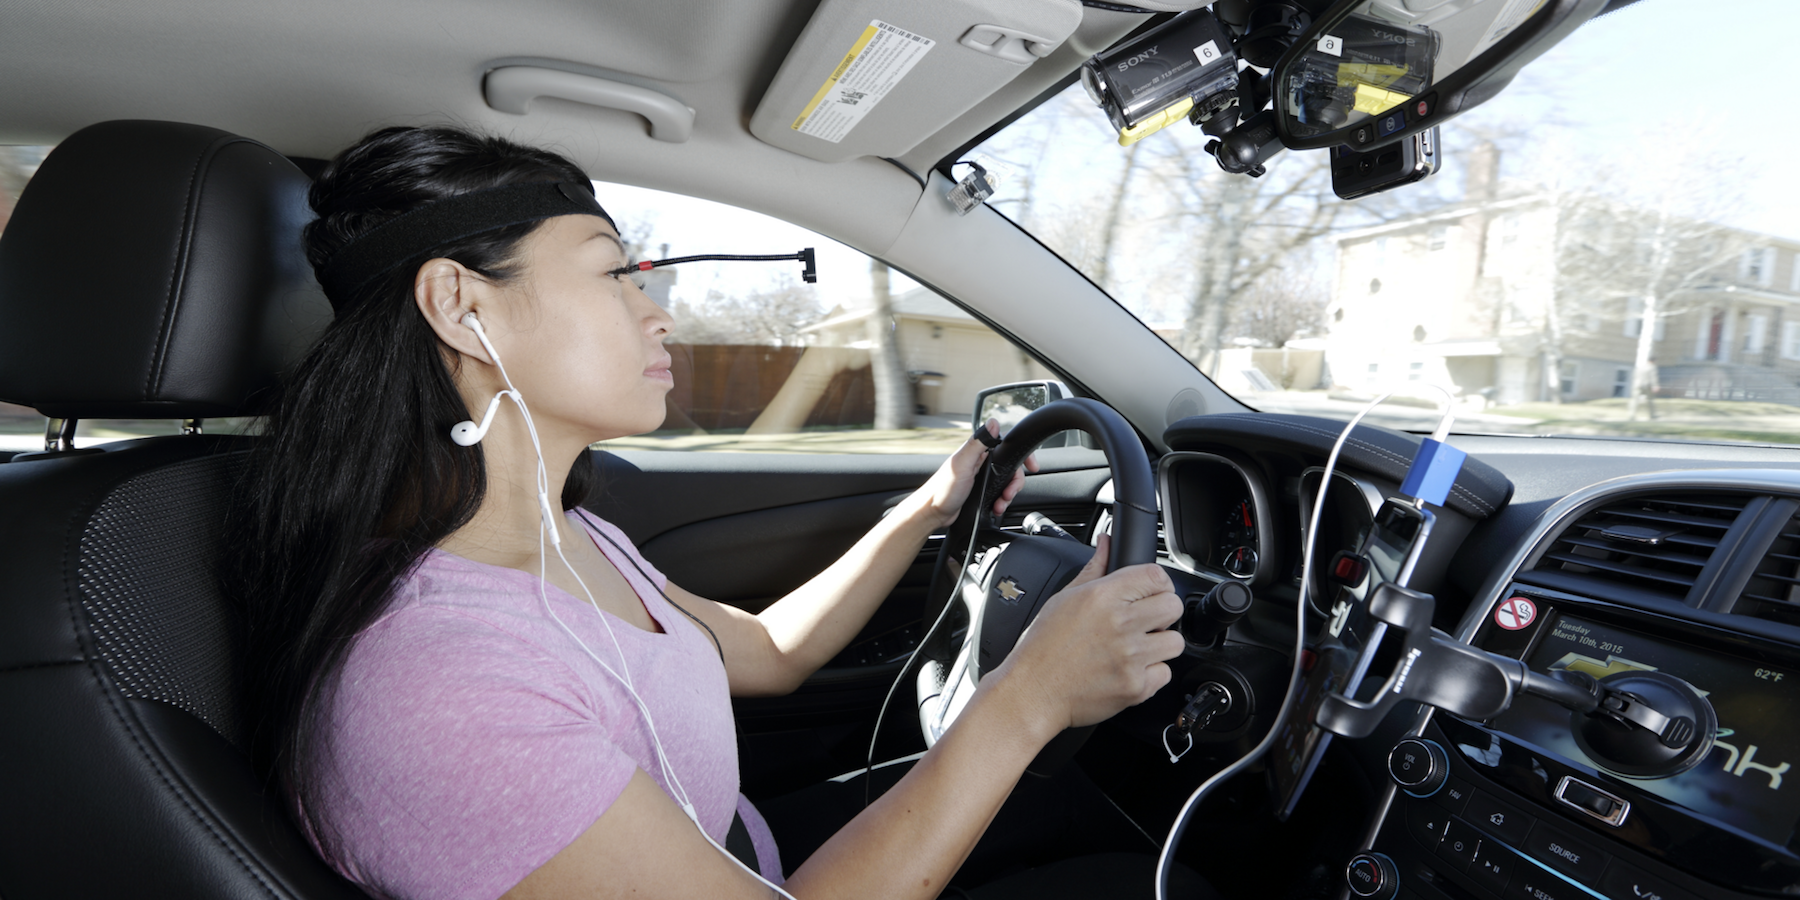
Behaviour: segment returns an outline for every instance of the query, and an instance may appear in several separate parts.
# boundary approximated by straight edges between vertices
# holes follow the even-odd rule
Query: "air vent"
[[[1732,609],[1736,613],[1791,625],[1800,625],[1800,514],[1789,520],[1753,573]]]
[[[1709,494],[1642,497],[1612,501],[1581,518],[1561,535],[1539,561],[1533,572],[1546,582],[1580,582],[1591,590],[1595,582],[1618,584],[1684,601],[1722,538],[1751,498],[1727,495]]]

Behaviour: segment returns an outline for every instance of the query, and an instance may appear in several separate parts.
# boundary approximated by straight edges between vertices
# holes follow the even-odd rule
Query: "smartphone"
[[[1437,171],[1439,167],[1439,128],[1433,127],[1395,143],[1364,152],[1356,151],[1344,144],[1331,149],[1331,170],[1333,192],[1342,199],[1349,200],[1420,181]]]
[[[1277,817],[1284,821],[1292,813],[1333,737],[1314,723],[1325,696],[1334,693],[1357,697],[1388,626],[1366,614],[1366,600],[1380,582],[1407,586],[1436,519],[1430,511],[1391,497],[1383,503],[1355,556],[1361,561],[1364,575],[1353,583],[1340,582],[1323,634],[1313,647],[1310,668],[1305,670],[1294,710],[1271,749],[1270,770]]]

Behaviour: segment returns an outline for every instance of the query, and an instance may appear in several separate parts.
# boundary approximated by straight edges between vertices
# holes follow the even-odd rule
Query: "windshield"
[[[1260,178],[1225,174],[1203,148],[1209,137],[1183,121],[1126,148],[1079,82],[1039,105],[968,154],[1003,177],[992,204],[1086,274],[1231,394],[1255,409],[1346,419],[1383,391],[1398,395],[1370,418],[1399,428],[1430,428],[1445,390],[1456,400],[1457,431],[1651,436],[1670,439],[1800,443],[1800,184],[1786,158],[1800,142],[1796,120],[1770,114],[1769,90],[1785,81],[1786,37],[1800,21],[1800,7],[1777,0],[1744,2],[1722,17],[1688,5],[1648,0],[1595,20],[1529,66],[1501,96],[1445,125],[1438,143],[1442,170],[1419,183],[1348,202],[1334,197],[1326,151],[1280,153]],[[1729,80],[1701,73],[1729,66]]]

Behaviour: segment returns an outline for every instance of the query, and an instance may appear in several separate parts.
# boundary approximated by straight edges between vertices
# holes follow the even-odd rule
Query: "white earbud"
[[[466,420],[453,426],[450,435],[453,442],[462,447],[472,446],[482,440],[490,427],[499,405],[501,398],[507,396],[512,391],[500,391],[491,401],[479,425],[472,420]],[[466,314],[460,319],[460,323],[474,331],[478,339],[493,361],[498,364],[499,357],[475,314],[471,312]]]
[[[501,391],[493,397],[479,425],[472,420],[466,420],[453,426],[450,432],[451,440],[459,446],[468,447],[480,442],[485,436],[494,418],[502,399],[510,394],[510,391]]]

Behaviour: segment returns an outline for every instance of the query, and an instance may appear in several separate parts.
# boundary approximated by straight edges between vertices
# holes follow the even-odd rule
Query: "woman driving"
[[[334,322],[287,381],[250,483],[235,583],[248,608],[258,764],[282,786],[302,827],[327,861],[372,894],[385,897],[750,897],[755,896],[932,898],[944,893],[1038,751],[1062,729],[1098,722],[1160,689],[1184,640],[1167,628],[1182,612],[1167,577],[1153,564],[1105,572],[1106,542],[1073,583],[1050,601],[1003,665],[985,678],[952,729],[885,792],[802,859],[784,858],[766,821],[740,793],[730,697],[787,694],[857,635],[933,531],[950,523],[969,495],[986,453],[972,440],[830,568],[756,615],[696,596],[665,580],[618,530],[580,507],[593,481],[589,445],[659,427],[670,387],[669,316],[626,278],[627,253],[582,170],[555,154],[449,128],[386,128],[341,153],[313,186],[305,250],[335,310]],[[1000,898],[1028,891],[1004,878],[969,893]],[[1024,484],[1021,471],[994,504],[999,513]]]

